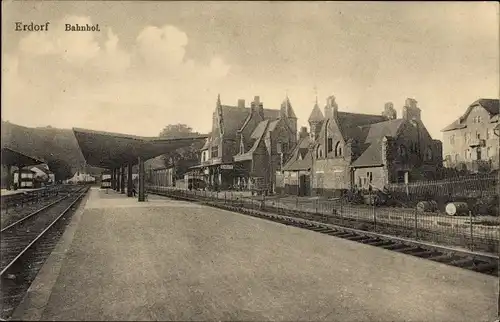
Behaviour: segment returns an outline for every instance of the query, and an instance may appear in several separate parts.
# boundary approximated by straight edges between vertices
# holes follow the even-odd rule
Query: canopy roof
[[[110,168],[117,167],[129,162],[136,164],[139,156],[146,160],[157,156],[183,147],[188,146],[197,141],[205,140],[208,135],[193,135],[176,138],[148,137],[144,137],[122,134],[84,129],[72,128],[84,157],[89,165],[106,168]]]
[[[2,165],[6,165],[23,166],[21,167],[40,164],[44,163],[44,161],[35,158],[24,154],[13,149],[8,147],[1,147],[1,159]]]

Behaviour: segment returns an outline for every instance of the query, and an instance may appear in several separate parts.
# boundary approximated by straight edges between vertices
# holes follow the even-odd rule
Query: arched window
[[[342,146],[340,141],[336,143],[335,150],[335,156],[337,157],[341,157],[342,155]]]
[[[400,145],[399,150],[399,154],[402,159],[406,159],[407,157],[407,149],[404,145]]]

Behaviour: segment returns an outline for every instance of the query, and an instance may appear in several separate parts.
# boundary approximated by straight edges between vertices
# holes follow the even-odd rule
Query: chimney
[[[263,104],[264,103],[260,102],[258,108],[258,112],[260,115],[263,121],[265,119],[264,112]]]
[[[338,106],[336,102],[335,101],[335,96],[332,95],[327,98],[327,105],[326,105],[324,110],[325,112],[325,118],[328,119],[332,118],[337,115],[338,110]]]
[[[263,121],[264,118],[263,104],[264,103],[260,102],[260,98],[259,96],[255,96],[253,102],[251,103],[251,107],[252,113],[257,112],[261,117]]]
[[[405,106],[413,108],[416,108],[417,106],[417,101],[415,99],[411,98],[407,98],[405,102]]]
[[[382,115],[386,117],[390,120],[396,119],[397,117],[397,113],[392,102],[387,102],[386,104],[385,102],[384,110],[382,114]]]
[[[301,138],[301,139],[309,136],[309,134],[307,130],[307,127],[303,126],[304,127],[301,127],[299,134],[299,138]]]
[[[238,102],[238,107],[241,108],[245,108],[245,100],[243,99],[239,99]]]
[[[408,120],[421,120],[421,112],[420,108],[417,107],[417,102],[416,100],[411,98],[407,98],[405,102],[405,106],[403,108],[403,119]]]

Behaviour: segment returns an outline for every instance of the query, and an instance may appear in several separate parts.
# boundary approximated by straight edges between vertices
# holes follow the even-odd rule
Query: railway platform
[[[40,272],[12,319],[17,320],[158,320],[289,321],[293,320],[330,321],[493,321],[497,318],[497,278],[346,240],[206,206],[150,195],[146,202],[140,203],[119,193],[92,188],[86,201],[75,215],[57,247]]]

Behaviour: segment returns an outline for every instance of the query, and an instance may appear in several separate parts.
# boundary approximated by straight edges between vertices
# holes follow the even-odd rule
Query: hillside
[[[31,128],[18,125],[8,122],[2,121],[1,136],[2,146],[10,147],[22,153],[48,161],[55,159],[63,160],[71,166],[73,173],[77,171],[83,171],[85,166],[85,160],[80,150],[76,139],[71,129],[61,129],[49,127],[43,127]],[[86,171],[92,174],[97,175],[101,173],[102,169],[93,167],[87,167]]]

